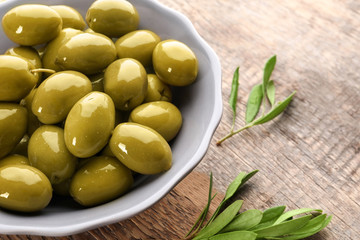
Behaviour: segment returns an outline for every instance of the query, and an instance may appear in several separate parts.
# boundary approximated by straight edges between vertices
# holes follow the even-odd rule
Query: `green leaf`
[[[267,209],[263,212],[263,216],[261,220],[260,224],[250,229],[250,230],[254,231],[253,230],[259,229],[272,225],[283,213],[286,207],[287,206],[279,206],[275,207]]]
[[[224,200],[225,201],[232,197],[238,190],[241,186],[242,186],[253,176],[259,171],[257,170],[255,170],[249,173],[241,172],[240,172],[236,178],[230,183],[228,187],[225,195]]]
[[[276,54],[269,59],[265,65],[264,69],[263,82],[263,95],[266,96],[266,92],[268,84],[269,81],[272,73],[275,67],[276,63]]]
[[[243,179],[241,183],[239,188],[243,186],[248,180],[256,174],[259,170],[255,170],[251,172],[246,175]]]
[[[260,210],[254,209],[250,209],[236,216],[221,232],[227,232],[236,231],[247,230],[256,225],[259,224],[262,218],[263,214]]]
[[[209,240],[233,240],[231,239],[238,240],[255,240],[257,235],[256,233],[248,231],[233,231],[235,232],[230,232],[226,233],[218,234],[214,236],[209,238]]]
[[[232,85],[231,90],[229,101],[229,103],[233,111],[233,115],[235,119],[236,113],[236,106],[238,93],[239,81],[239,67],[237,67],[233,75]]]
[[[263,212],[263,217],[260,223],[262,223],[270,221],[276,219],[282,215],[285,210],[286,206],[282,205],[284,206],[279,206],[267,209]]]
[[[254,121],[252,125],[257,125],[265,123],[272,120],[273,119],[283,112],[289,104],[291,102],[292,98],[296,92],[295,90],[291,95],[286,98],[283,102],[279,102],[272,110],[262,117],[259,118]]]
[[[317,233],[326,227],[330,222],[332,218],[333,217],[329,216],[319,224],[318,228],[315,228],[314,226],[314,230],[310,230],[306,232],[297,234],[292,234],[289,236],[287,236],[280,239],[284,240],[297,240],[306,238],[313,235]],[[318,216],[319,217],[323,215]],[[308,225],[307,223],[306,227]],[[299,232],[301,230],[300,228]]]
[[[327,216],[324,214],[321,215],[316,217],[310,220],[308,224],[307,224],[302,228],[295,232],[291,233],[291,235],[280,238],[278,239],[285,240],[292,240],[303,239],[311,236],[319,232],[323,229],[329,224],[331,220],[331,216],[327,217],[328,218],[323,219],[323,216]],[[310,223],[311,221],[317,219],[315,218],[320,218],[324,221],[322,221],[317,225],[319,226],[315,226],[316,225],[315,223],[311,224]],[[309,224],[314,226],[306,231],[304,230],[303,232],[302,229],[303,229],[309,225]],[[275,238],[267,238],[270,239],[277,239]],[[303,233],[298,233],[299,230],[299,232],[301,231]]]
[[[303,227],[294,232],[291,233],[294,234],[303,234],[308,232],[312,232],[316,231],[319,227],[321,227],[326,218],[327,215],[326,214],[322,214],[312,219]]]
[[[253,121],[257,115],[261,106],[263,97],[263,93],[262,84],[258,84],[253,87],[250,93],[248,98],[245,116],[246,125],[247,124]]]
[[[218,214],[226,202],[228,200],[238,191],[240,187],[244,185],[248,180],[258,172],[258,170],[255,170],[251,172],[246,174],[245,172],[240,172],[236,178],[230,183],[226,191],[225,197],[224,198],[217,208],[212,216],[206,225],[209,225],[214,219]]]
[[[216,194],[212,197],[212,193],[213,177],[212,172],[210,173],[209,190],[208,197],[208,201],[206,205],[202,211],[198,218],[192,227],[186,235],[185,237],[189,236],[194,230],[196,227],[197,226],[198,226],[197,230],[199,229],[204,221],[209,210],[209,209],[211,202],[215,196]]]
[[[289,211],[283,214],[275,221],[274,225],[277,224],[278,224],[296,215],[302,214],[304,213],[315,212],[313,211],[320,212],[321,214],[322,210],[318,209],[306,208],[300,208],[302,209],[297,209]]]
[[[254,230],[254,232],[258,234],[257,238],[274,237],[286,235],[299,229],[306,225],[308,223],[312,216],[311,215],[307,215],[302,217],[287,221],[281,223],[276,225],[272,225],[261,229]]]
[[[239,188],[243,180],[246,175],[246,172],[240,172],[237,176],[229,185],[226,191],[226,193],[223,201],[225,201],[232,197]]]
[[[214,219],[214,221],[200,231],[196,237],[193,240],[205,238],[208,238],[214,235],[224,228],[225,226],[231,222],[241,208],[243,201],[241,200],[237,200],[233,203]]]
[[[268,82],[267,91],[267,96],[272,107],[275,103],[275,88],[274,81],[272,80]]]

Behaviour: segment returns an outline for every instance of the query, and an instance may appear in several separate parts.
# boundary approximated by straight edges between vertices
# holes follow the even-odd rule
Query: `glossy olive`
[[[129,121],[141,124],[149,127],[155,130],[165,138],[165,140],[170,141],[176,136],[180,129],[182,124],[182,117],[181,113],[177,107],[171,103],[164,101],[157,101],[153,102],[145,103],[135,108],[130,114]]]
[[[92,86],[92,90],[95,91],[105,92],[104,91],[104,73],[100,73],[98,74],[97,74],[89,76],[89,78],[91,82]]]
[[[85,74],[93,74],[101,72],[103,70],[111,63],[116,59],[116,49],[113,41],[109,38],[102,34],[96,33],[81,33],[76,35],[71,38],[64,44],[60,47],[58,51],[58,55],[56,59],[56,63],[64,70],[73,70],[81,72]]]
[[[160,41],[160,37],[152,31],[146,30],[138,30],[129,33],[119,38],[115,43],[117,54],[119,58],[133,58],[139,61],[144,67],[148,67],[152,65],[152,54],[155,47]]]
[[[155,48],[153,54],[153,66],[156,74],[160,80],[170,85],[177,86],[185,86],[193,83],[196,79],[198,72],[198,61],[196,56],[192,50],[188,46],[183,43],[176,40],[166,40],[159,43]]]
[[[148,86],[146,96],[144,100],[144,102],[163,101],[171,102],[172,100],[172,93],[170,87],[159,79],[155,74],[148,74],[147,76],[148,82]]]
[[[146,72],[144,68],[141,63],[134,59],[128,58],[123,58],[115,61],[106,69],[104,77],[104,91],[111,96],[114,101],[115,105],[118,110],[128,111],[141,104],[145,97],[147,89],[147,79]]]
[[[121,123],[116,127],[110,140],[110,147],[113,154],[126,166],[133,171],[143,174],[155,174],[163,172],[171,168],[172,162],[172,153],[169,145],[161,135],[151,128],[135,123]]]
[[[30,165],[28,158],[24,156],[16,154],[11,154],[13,155],[8,155],[7,157],[0,159],[0,168],[9,165],[19,165],[17,164],[24,165]]]
[[[56,59],[58,55],[58,51],[60,47],[72,37],[80,33],[81,33],[81,31],[76,29],[70,28],[64,28],[66,29],[62,29],[58,36],[46,45],[42,58],[43,67],[48,69],[52,69],[56,71],[61,71],[61,69],[56,62]]]
[[[22,57],[29,61],[36,69],[42,68],[42,61],[41,59],[38,51],[32,47],[22,46],[17,46],[19,47],[15,47],[8,49],[5,53],[5,55],[10,55]],[[38,77],[37,82],[39,82],[41,78],[42,74],[40,73],[38,73]]]
[[[20,45],[31,46],[45,43],[55,38],[59,33],[62,28],[62,20],[58,13],[54,10],[47,6],[38,4],[25,4],[16,7],[7,12],[4,16],[2,20],[2,24],[4,32],[11,40]]]
[[[69,113],[65,123],[65,143],[70,152],[74,155],[81,158],[91,157],[100,151],[107,143],[114,127],[115,117],[115,109],[113,101],[107,94],[95,91],[88,94],[78,101],[73,107]]]
[[[33,167],[26,165],[8,165],[0,168],[0,207],[11,210],[22,212],[33,212],[38,211],[46,207],[52,198],[52,187],[46,176],[39,170]]]
[[[32,73],[31,70],[35,68],[30,62],[25,59],[21,57],[14,56],[8,55],[0,55],[0,101],[19,101],[23,98],[29,94],[32,89],[37,83],[38,77],[37,73]]]
[[[0,103],[0,159],[2,158],[12,151],[20,141],[26,133],[27,125],[27,109],[17,104],[5,103]]]
[[[28,148],[28,156],[31,166],[35,167],[44,173],[49,179],[52,184],[57,184],[71,177],[75,171],[76,166],[77,162],[77,158],[70,153],[67,148],[64,141],[64,130],[59,127],[51,125],[44,125],[37,129],[30,138]]]
[[[120,196],[129,190],[133,183],[133,178],[130,170],[120,163],[116,158],[103,156],[93,158],[89,161],[77,171],[72,179],[70,187],[70,194],[77,202],[84,206],[92,206],[107,202]]]
[[[32,103],[32,111],[43,124],[53,124],[58,123],[64,120],[72,107],[77,101],[92,91],[92,86],[90,81],[84,74],[74,71],[61,71],[53,74],[40,84],[34,96]]]
[[[96,32],[104,34],[110,37],[119,37],[129,32],[136,30],[139,24],[139,15],[136,9],[130,2],[123,0],[96,0],[90,7],[87,12],[86,16],[86,20],[90,28]]]
[[[43,125],[44,124],[40,122],[37,117],[32,111],[32,104],[34,96],[37,91],[37,88],[34,88],[25,98],[21,100],[20,105],[21,105],[27,108],[28,116],[27,132],[28,136],[31,136],[36,129]]]
[[[62,19],[63,24],[61,28],[72,28],[82,30],[86,27],[86,25],[85,21],[79,12],[75,9],[69,6],[63,5],[52,5],[54,6],[49,6],[58,13]]]

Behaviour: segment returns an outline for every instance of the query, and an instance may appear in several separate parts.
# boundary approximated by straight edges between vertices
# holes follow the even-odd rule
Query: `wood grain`
[[[129,220],[62,239],[180,239],[191,224],[205,200],[197,196],[206,196],[207,185],[199,185],[196,191],[188,186],[189,180],[195,184],[206,182],[198,172],[205,174],[213,171],[215,188],[223,192],[227,184],[241,171],[261,170],[240,197],[245,200],[244,209],[256,208],[261,209],[278,205],[287,205],[289,209],[304,207],[320,208],[334,216],[331,224],[322,232],[309,239],[333,240],[360,239],[360,123],[360,67],[360,3],[356,0],[308,0],[292,1],[270,0],[201,0],[193,1],[171,0],[159,0],[164,4],[181,12],[189,17],[198,31],[217,53],[222,64],[224,112],[223,117],[206,156],[189,177],[151,209]],[[294,90],[298,90],[294,100],[284,114],[271,123],[255,127],[236,136],[219,147],[215,146],[215,141],[227,133],[231,124],[232,113],[226,103],[229,96],[232,74],[236,67],[240,66],[240,86],[238,102],[239,115],[237,121],[238,128],[244,124],[244,113],[247,96],[252,86],[261,81],[264,62],[275,53],[278,60],[273,76],[277,90],[276,97],[281,100]],[[7,236],[1,235],[1,239],[45,239],[41,237],[21,236]]]

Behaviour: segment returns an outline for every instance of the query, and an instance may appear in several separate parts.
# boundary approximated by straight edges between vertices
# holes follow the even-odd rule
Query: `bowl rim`
[[[179,20],[184,23],[191,34],[202,46],[209,58],[211,66],[210,67],[213,73],[215,79],[214,96],[214,105],[212,114],[208,126],[197,150],[190,161],[173,176],[169,182],[168,182],[146,201],[140,202],[136,206],[120,212],[114,212],[114,214],[94,219],[90,219],[71,226],[48,227],[40,226],[36,227],[30,226],[27,227],[21,226],[6,225],[6,223],[0,223],[0,233],[5,234],[24,234],[48,236],[63,236],[75,234],[124,220],[141,213],[152,206],[163,198],[168,193],[195,168],[201,161],[205,155],[210,145],[212,137],[216,130],[220,122],[223,110],[222,96],[221,65],[218,57],[215,52],[205,40],[199,34],[190,20],[183,14],[155,0],[147,0],[162,11],[169,13]],[[0,6],[8,4],[19,0],[9,0],[4,2],[0,2]]]

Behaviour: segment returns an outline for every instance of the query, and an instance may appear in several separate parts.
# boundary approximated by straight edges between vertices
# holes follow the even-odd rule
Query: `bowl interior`
[[[174,39],[184,42],[195,52],[199,61],[199,74],[196,82],[190,86],[174,89],[174,102],[179,108],[183,116],[183,125],[181,131],[171,144],[173,155],[173,167],[165,173],[159,175],[138,177],[135,185],[131,191],[123,196],[111,202],[92,208],[81,208],[70,199],[54,197],[49,206],[40,213],[36,214],[16,214],[5,211],[0,211],[0,232],[10,234],[24,234],[47,235],[55,236],[72,234],[103,225],[126,219],[146,209],[159,200],[168,192],[198,164],[206,152],[213,134],[220,120],[222,111],[221,86],[221,71],[220,64],[216,55],[213,51],[198,34],[188,19],[181,14],[162,5],[155,1],[129,1],[134,4],[140,14],[140,29],[148,29],[154,31],[163,39]],[[78,0],[74,1],[60,0],[8,0],[0,4],[0,17],[15,6],[26,3],[38,3],[50,5],[63,4],[75,7],[84,17],[93,0]],[[5,36],[0,26],[0,53],[4,53],[6,49],[16,45]]]

